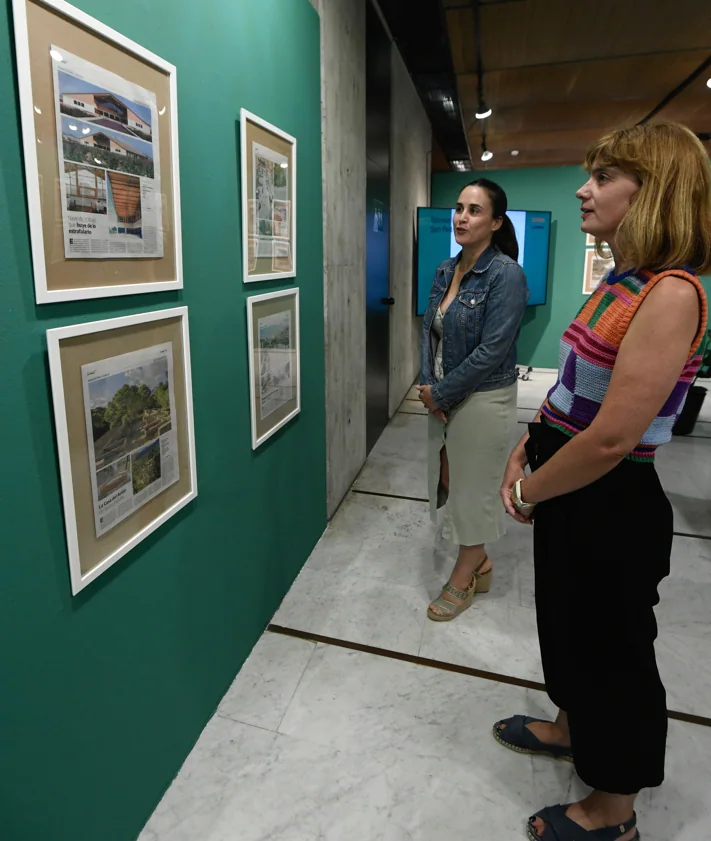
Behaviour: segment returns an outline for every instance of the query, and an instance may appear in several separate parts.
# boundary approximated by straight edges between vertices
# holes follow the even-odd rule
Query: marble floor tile
[[[711,718],[711,666],[709,662],[709,651],[711,647],[711,633],[703,637],[662,630],[656,642],[656,651],[659,670],[667,692],[667,704],[668,708],[679,712]]]
[[[277,730],[313,652],[316,645],[307,641],[273,634],[265,634],[260,639],[218,707],[217,714],[236,721],[273,731]]]
[[[406,398],[401,405],[398,412],[404,414],[408,413],[413,414],[428,415],[428,410],[417,398],[409,399],[411,398]]]
[[[403,585],[365,577],[357,573],[343,573],[304,569],[297,579],[272,620],[273,624],[347,641],[389,649],[394,651],[416,655],[419,649],[427,604],[428,592],[427,587]]]
[[[499,718],[519,712],[545,718],[556,712],[544,693],[323,645],[317,645],[277,734],[216,716],[210,722],[138,841],[418,841],[442,837],[453,841],[523,839],[526,816],[545,805],[576,800],[588,793],[569,764],[519,755],[501,748],[491,737],[491,725]],[[636,805],[644,841],[706,841],[711,818],[708,781],[711,776],[711,728],[670,721],[666,783],[659,789],[642,793]],[[285,658],[290,641],[276,634],[274,645],[257,645],[250,668],[268,672],[276,659]],[[281,704],[281,700],[271,695],[264,702]]]
[[[262,765],[271,752],[277,737],[275,733],[214,716],[207,726],[173,782],[140,835],[138,841],[194,841],[207,838],[223,810],[239,792],[243,780],[249,779]]]
[[[491,727],[498,718],[529,708],[525,691],[505,684],[476,680],[463,675],[327,646],[318,646],[280,728],[281,733],[347,752],[381,758],[411,760],[418,757],[429,761],[433,772],[449,780],[465,775],[472,781],[493,776],[501,780],[513,779],[519,793],[530,781],[532,770],[530,759],[501,749],[491,736]]]
[[[427,621],[425,625],[419,655],[425,658],[534,681],[543,682],[543,677],[537,631],[535,610],[502,600],[489,600],[489,596],[484,595],[474,598],[474,604],[454,621],[441,623]]]
[[[345,500],[307,562],[305,570],[355,573],[385,582],[415,586],[437,580],[450,571],[447,562],[435,552],[435,529],[430,520],[428,505],[421,502],[356,493],[352,493]]]
[[[656,458],[657,469],[663,486],[674,508],[675,521],[674,526],[676,531],[696,535],[711,536],[711,440],[684,437],[674,439],[668,444],[660,448]]]
[[[242,779],[240,786],[203,841],[345,841],[381,840],[388,822],[388,813],[392,796],[386,778],[387,764],[364,756],[354,756],[329,747],[286,736],[279,736],[269,757],[246,779]]]
[[[427,455],[426,450],[418,460],[406,459],[395,456],[387,456],[372,452],[353,486],[355,489],[398,496],[422,498],[427,500]]]
[[[538,409],[546,397],[549,391],[555,384],[557,377],[555,373],[539,372],[533,371],[529,381],[518,380],[518,406]]]
[[[406,459],[420,461],[427,452],[427,441],[428,419],[425,415],[397,413],[381,435],[371,453],[389,457],[395,456]]]

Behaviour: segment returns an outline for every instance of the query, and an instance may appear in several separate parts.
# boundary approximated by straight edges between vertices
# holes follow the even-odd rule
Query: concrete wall
[[[365,352],[365,235],[366,193],[365,118],[365,0],[320,0],[321,30],[323,198],[326,382],[327,510],[329,518],[334,513],[364,463],[366,455]]]
[[[414,290],[416,267],[414,251],[417,206],[429,206],[430,180],[429,164],[432,146],[431,126],[414,85],[399,51],[392,45],[392,93],[390,171],[390,293],[395,302],[390,315],[390,354],[389,408],[390,416],[394,415],[419,372],[419,350],[421,323],[422,319],[414,314]]]

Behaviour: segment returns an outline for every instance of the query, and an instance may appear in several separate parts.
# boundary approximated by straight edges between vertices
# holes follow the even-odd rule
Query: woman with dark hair
[[[429,411],[428,444],[430,506],[433,522],[438,523],[438,510],[444,507],[443,535],[459,546],[457,563],[440,597],[429,606],[428,617],[435,621],[450,621],[471,605],[475,592],[489,592],[493,569],[485,546],[505,534],[505,519],[497,496],[516,422],[517,400],[516,343],[528,298],[526,278],[517,261],[519,251],[513,224],[506,215],[507,197],[499,185],[482,178],[466,186],[459,195],[453,219],[455,239],[462,249],[458,255],[443,262],[437,269],[424,321],[422,338],[420,399]]]
[[[517,715],[496,723],[493,736],[504,746],[520,753],[546,755],[573,762],[579,777],[593,791],[581,802],[545,808],[530,818],[527,829],[530,841],[639,841],[634,804],[641,789],[659,786],[664,779],[667,730],[666,696],[655,658],[656,618],[659,582],[669,574],[674,517],[654,467],[655,450],[668,442],[702,358],[708,317],[707,297],[698,276],[711,270],[711,168],[705,147],[693,133],[679,124],[661,121],[610,132],[591,146],[585,163],[590,177],[576,194],[581,206],[582,231],[609,245],[615,263],[562,337],[558,380],[526,434],[511,455],[500,491],[505,508],[515,519],[533,523],[538,630],[547,692],[559,711],[555,722]]]

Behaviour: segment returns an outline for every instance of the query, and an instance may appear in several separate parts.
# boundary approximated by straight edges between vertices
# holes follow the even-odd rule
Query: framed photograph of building
[[[299,311],[299,293],[297,288],[247,298],[251,424],[253,450],[258,447],[301,411]]]
[[[241,167],[243,282],[251,282],[296,277],[296,139],[244,109],[240,110],[241,135]]]
[[[183,287],[179,175],[176,67],[62,0],[12,0],[27,192],[36,302],[45,303],[179,289]]]
[[[47,330],[47,338],[72,593],[78,593],[195,497],[197,488],[187,307],[182,307]]]

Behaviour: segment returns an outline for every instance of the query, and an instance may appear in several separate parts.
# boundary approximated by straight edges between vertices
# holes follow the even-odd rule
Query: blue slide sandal
[[[527,830],[530,841],[616,841],[636,827],[636,814],[626,823],[594,830],[586,830],[566,816],[568,805],[558,805],[543,809],[536,815],[529,819]],[[542,819],[546,824],[542,835],[537,835],[532,823],[538,818]],[[634,837],[633,841],[640,841],[640,836],[638,831]]]
[[[505,747],[516,752],[532,755],[542,755],[565,761],[573,762],[571,748],[545,744],[538,739],[527,727],[528,723],[539,722],[543,720],[521,715],[517,715],[496,723],[493,729],[493,733],[495,740]],[[500,730],[502,724],[507,726]]]

